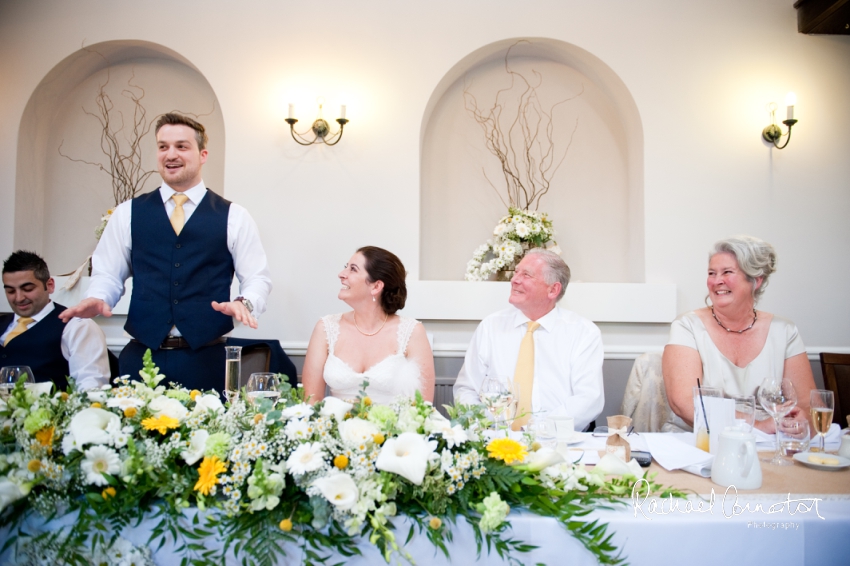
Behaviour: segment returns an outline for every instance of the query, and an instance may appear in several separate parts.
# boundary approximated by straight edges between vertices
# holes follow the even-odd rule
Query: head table
[[[586,519],[607,522],[615,544],[631,565],[685,563],[690,566],[728,564],[814,565],[847,563],[850,558],[850,469],[827,471],[810,469],[798,464],[781,468],[762,463],[763,487],[752,491],[727,490],[704,478],[681,471],[666,471],[654,462],[648,470],[658,482],[692,493],[688,499],[627,499],[620,508],[594,511]],[[512,512],[509,519],[514,537],[539,547],[521,558],[524,563],[595,565],[595,558],[554,520],[522,512]],[[453,530],[454,541],[449,545],[452,562],[437,552],[424,535],[417,535],[405,546],[417,564],[502,564],[497,554],[476,556],[476,545],[471,528],[461,519]],[[347,566],[383,564],[381,554],[364,539],[360,547],[362,557],[333,557],[328,563],[345,562]],[[153,520],[123,530],[122,536],[136,545],[144,545],[150,536]],[[167,544],[154,553],[155,563],[165,565],[179,563],[171,545]],[[287,563],[302,563],[302,548],[293,545],[287,549]],[[406,535],[409,524],[402,516],[394,520],[401,540]],[[74,520],[72,515],[53,520],[47,527],[57,528]],[[15,556],[9,550],[0,557],[0,564],[15,564]],[[26,530],[44,528],[44,521],[32,517]],[[5,541],[10,533],[0,529],[0,541]],[[205,544],[215,546],[219,541],[209,539]],[[188,520],[197,510],[187,510]]]

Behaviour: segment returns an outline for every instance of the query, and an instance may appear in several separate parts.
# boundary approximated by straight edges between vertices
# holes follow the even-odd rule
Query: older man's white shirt
[[[570,311],[557,307],[538,320],[541,326],[534,332],[535,356],[534,384],[532,396],[532,413],[537,414],[564,415],[575,418],[575,430],[582,430],[600,414],[604,405],[602,366],[604,355],[600,331],[592,322]],[[478,393],[485,378],[494,377],[504,380],[513,379],[518,357],[520,344],[526,332],[529,319],[519,310],[512,306],[484,318],[476,330],[466,354],[465,361],[454,386],[454,402],[469,404],[480,403]]]

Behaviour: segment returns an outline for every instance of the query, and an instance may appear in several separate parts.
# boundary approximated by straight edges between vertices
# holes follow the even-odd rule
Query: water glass
[[[279,399],[280,395],[278,388],[278,381],[277,374],[273,373],[252,373],[249,379],[246,387],[247,397],[250,403],[255,403],[264,398],[271,400],[273,405]]]
[[[6,400],[9,397],[17,382],[21,377],[25,377],[25,383],[35,383],[34,377],[31,368],[27,366],[8,366],[0,368],[0,399]]]
[[[735,403],[735,428],[744,432],[752,432],[754,426],[756,414],[756,401],[754,395],[731,395],[730,397]]]
[[[805,452],[809,446],[810,442],[810,431],[808,421],[803,419],[799,420],[792,418],[784,418],[779,421],[776,434],[779,441],[782,456],[790,457],[799,452]]]
[[[825,436],[831,426],[834,412],[834,396],[831,390],[811,390],[810,397],[811,416],[814,429],[819,438],[819,447],[813,447],[811,451],[825,451]]]
[[[226,357],[224,393],[227,401],[232,403],[238,395],[240,384],[241,362],[241,355],[242,347],[238,346],[226,346],[225,351]]]
[[[513,389],[513,382],[492,377],[486,377],[479,392],[479,397],[482,403],[491,415],[494,423],[497,427],[506,425],[509,420],[512,420],[515,414],[517,405],[517,399]]]
[[[779,421],[795,407],[797,402],[797,395],[791,380],[780,376],[770,375],[764,379],[758,390],[757,397],[763,408],[773,417],[776,431],[779,431]],[[782,458],[779,434],[775,434],[776,440],[776,449],[774,455],[771,459],[763,459],[763,461],[779,466],[793,465],[791,462]]]
[[[545,447],[554,447],[556,436],[555,422],[551,419],[540,416],[534,416],[526,427],[527,431],[533,436],[534,440],[538,442]]]

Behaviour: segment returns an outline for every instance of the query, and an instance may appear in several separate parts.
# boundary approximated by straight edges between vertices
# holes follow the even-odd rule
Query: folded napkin
[[[704,477],[710,477],[712,464],[714,456],[695,447],[693,433],[682,433],[678,434],[666,433],[641,433],[653,458],[663,467],[669,471],[680,469]]]
[[[825,437],[825,447],[827,451],[836,450],[840,447],[841,437],[841,426],[837,423],[832,423],[830,428]],[[754,429],[757,445],[757,449],[762,450],[767,450],[775,448],[776,439],[774,434],[768,434],[758,429]],[[819,445],[820,440],[814,437],[810,441]]]

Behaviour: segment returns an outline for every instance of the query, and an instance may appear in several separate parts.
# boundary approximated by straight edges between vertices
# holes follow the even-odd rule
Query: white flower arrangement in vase
[[[511,271],[529,248],[543,247],[560,255],[561,251],[554,238],[556,232],[546,214],[510,207],[508,216],[503,217],[495,227],[493,233],[494,238],[477,247],[467,265],[465,281],[484,281],[501,272]]]

